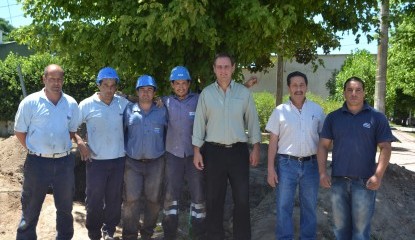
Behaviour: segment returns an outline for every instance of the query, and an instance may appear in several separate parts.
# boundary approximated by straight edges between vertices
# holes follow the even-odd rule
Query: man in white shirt
[[[70,153],[72,144],[71,139],[77,130],[79,123],[79,110],[76,101],[71,97],[62,92],[62,88],[64,80],[64,71],[59,65],[51,64],[45,68],[43,78],[44,87],[41,91],[31,94],[21,101],[15,117],[15,135],[23,146],[28,152],[24,167],[24,179],[21,199],[22,207],[22,216],[17,231],[16,239],[22,240],[37,239],[36,228],[42,205],[50,185],[53,187],[53,193],[56,209],[56,226],[57,234],[56,239],[72,239],[74,231],[73,224],[72,208],[74,188],[74,158]]]
[[[324,121],[325,117],[324,113],[321,107],[315,103],[306,99],[306,94],[308,82],[306,75],[298,71],[290,73],[287,77],[287,83],[290,96],[289,101],[276,107],[268,121],[266,128],[270,133],[270,138],[268,152],[268,176],[267,180],[271,187],[276,187],[277,216],[276,223],[276,239],[294,239],[294,230],[292,216],[293,213],[294,199],[297,187],[299,186],[300,209],[301,213],[300,234],[300,239],[316,239],[316,215],[317,197],[319,185],[319,179],[318,164],[316,156],[319,137]]]

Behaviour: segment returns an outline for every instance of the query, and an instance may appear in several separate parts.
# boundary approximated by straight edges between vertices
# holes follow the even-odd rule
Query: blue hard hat
[[[103,67],[99,72],[96,81],[97,84],[99,84],[101,83],[103,79],[115,79],[117,84],[119,83],[119,78],[117,74],[116,70],[110,67]]]
[[[191,78],[189,72],[187,68],[182,66],[177,66],[173,68],[170,75],[170,81],[181,80],[186,80],[191,81]]]
[[[136,85],[136,89],[141,88],[139,87],[151,86],[155,89],[153,90],[157,90],[157,86],[155,80],[152,76],[146,75],[141,75],[137,80]]]

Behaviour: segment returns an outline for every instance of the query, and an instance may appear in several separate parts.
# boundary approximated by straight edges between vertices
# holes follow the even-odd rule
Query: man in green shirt
[[[235,69],[235,63],[231,56],[225,53],[216,55],[213,67],[217,80],[205,88],[200,95],[196,111],[193,131],[192,142],[194,146],[194,163],[197,169],[206,171],[206,217],[207,239],[213,240],[218,239],[224,239],[223,219],[224,204],[228,179],[231,186],[234,201],[233,230],[233,239],[243,240],[251,238],[249,202],[249,164],[256,166],[259,161],[260,150],[259,145],[261,137],[258,116],[252,95],[246,87],[232,80],[232,75]],[[249,154],[248,143],[253,144],[253,150]],[[249,134],[244,133],[246,128]]]

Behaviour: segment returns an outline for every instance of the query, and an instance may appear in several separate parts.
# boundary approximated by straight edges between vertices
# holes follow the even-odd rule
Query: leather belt
[[[224,144],[213,142],[207,142],[207,143],[215,146],[227,148],[231,148],[237,144],[238,143],[230,144]]]
[[[47,154],[37,153],[29,150],[28,153],[28,154],[37,156],[47,158],[61,158],[69,155],[70,153],[70,151],[68,151],[60,153]]]
[[[339,178],[349,180],[358,180],[363,179],[367,179],[369,178],[364,178],[352,176],[332,176],[332,178]]]
[[[278,154],[281,156],[288,159],[300,161],[308,161],[314,159],[316,159],[316,155],[312,155],[303,157],[299,157],[285,154]]]
[[[133,159],[135,160],[142,163],[148,163],[152,161],[153,160],[155,159]]]
[[[131,157],[127,155],[127,159],[128,158],[135,161],[143,163],[148,163],[158,159],[159,158],[151,159],[139,159],[131,158]]]

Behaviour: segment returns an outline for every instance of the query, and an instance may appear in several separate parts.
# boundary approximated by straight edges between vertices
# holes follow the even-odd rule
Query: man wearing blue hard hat
[[[122,215],[123,223],[122,240],[136,240],[140,230],[141,239],[145,240],[150,239],[154,232],[161,204],[162,182],[165,162],[164,161],[165,146],[164,142],[165,130],[167,126],[167,112],[165,107],[157,107],[153,100],[157,87],[156,83],[153,77],[148,75],[143,75],[138,78],[136,85],[136,91],[138,98],[138,102],[127,106],[124,113],[125,144],[126,154],[126,162],[124,178],[123,203],[123,208]],[[140,214],[144,215],[144,221],[140,225]]]
[[[177,239],[179,202],[184,184],[186,180],[190,194],[191,203],[190,208],[190,212],[192,228],[192,239],[203,239],[205,232],[204,222],[205,216],[205,201],[203,183],[203,173],[195,168],[193,161],[193,146],[191,140],[193,129],[193,123],[199,95],[194,93],[190,93],[189,90],[191,79],[189,72],[186,67],[181,66],[177,66],[171,70],[170,78],[171,86],[174,93],[175,94],[161,98],[168,112],[168,123],[166,139],[166,154],[165,185],[164,216],[162,223],[164,234],[164,239],[169,240]]]
[[[120,80],[114,68],[106,67],[99,71],[96,81],[99,91],[81,102],[79,106],[82,118],[82,122],[86,122],[87,136],[87,143],[80,137],[76,135],[79,150],[80,150],[82,160],[86,161],[86,227],[88,230],[88,235],[91,240],[100,240],[102,235],[105,240],[113,239],[116,227],[120,220],[121,216],[122,192],[124,168],[125,164],[124,136],[123,129],[123,113],[128,102],[125,98],[115,95],[116,90]]]

